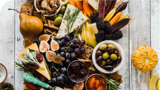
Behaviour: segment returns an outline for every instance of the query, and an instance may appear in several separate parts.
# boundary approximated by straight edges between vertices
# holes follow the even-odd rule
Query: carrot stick
[[[110,21],[109,23],[112,25],[116,23],[116,22],[121,16],[123,12],[122,10],[121,12],[117,13]]]
[[[77,0],[74,0],[74,1],[77,5],[80,10],[83,10],[83,6],[81,1]]]
[[[70,4],[76,7],[77,8],[79,7],[77,6],[75,0],[68,0],[69,4]]]

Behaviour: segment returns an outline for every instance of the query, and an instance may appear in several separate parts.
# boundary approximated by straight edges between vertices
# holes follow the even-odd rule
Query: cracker
[[[59,28],[54,25],[54,21],[48,19],[47,22],[48,20],[48,24],[49,28],[51,28],[55,30],[59,30]]]
[[[80,56],[86,59],[89,59],[92,53],[93,49],[93,48],[86,45],[82,46],[85,48],[86,52]]]
[[[47,23],[46,19],[44,15],[44,13],[35,11],[33,11],[33,16],[35,16],[41,19],[43,23]]]

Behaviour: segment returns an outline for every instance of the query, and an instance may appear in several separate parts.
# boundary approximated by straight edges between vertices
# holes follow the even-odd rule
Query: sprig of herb
[[[36,51],[32,49],[29,48],[29,50],[26,50],[26,54],[22,54],[22,55],[24,59],[17,58],[19,59],[16,60],[26,63],[28,63],[37,65],[43,68],[44,68],[38,61],[36,58]]]
[[[18,67],[19,72],[20,71],[27,72],[25,71],[30,71],[32,73],[36,72],[35,71],[27,65],[22,62],[23,63],[15,62],[15,66]]]
[[[107,90],[118,90],[119,88],[119,83],[109,77],[106,78],[107,84]]]
[[[65,18],[67,21],[67,34],[71,28],[72,28],[73,24],[77,17],[80,11],[80,9],[76,9],[70,16],[71,9],[68,9],[67,14],[65,17]]]

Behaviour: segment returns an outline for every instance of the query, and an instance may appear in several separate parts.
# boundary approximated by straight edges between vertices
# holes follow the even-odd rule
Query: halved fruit
[[[43,40],[48,42],[50,38],[50,35],[46,34],[44,34],[40,36],[39,39],[40,42],[43,41]]]
[[[48,41],[41,41],[40,44],[39,49],[41,53],[43,53],[48,52],[46,51],[50,49],[50,45],[46,42]]]
[[[30,40],[26,38],[25,38],[23,42],[23,44],[25,48],[31,45],[32,44],[34,43]]]
[[[52,58],[57,55],[56,54],[56,53],[52,51],[50,51],[50,50],[46,52],[46,57],[48,62],[52,62]]]
[[[52,51],[56,51],[59,50],[59,44],[57,43],[58,42],[52,39],[51,44],[50,42],[51,49]]]
[[[74,85],[73,90],[82,90],[84,87],[84,83],[83,82],[75,84],[75,87]]]
[[[157,74],[153,75],[150,79],[149,84],[150,90],[159,90],[160,86],[160,76]]]

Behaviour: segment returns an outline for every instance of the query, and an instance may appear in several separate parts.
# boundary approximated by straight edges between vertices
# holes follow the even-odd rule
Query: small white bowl
[[[6,80],[7,76],[7,70],[5,66],[1,63],[0,64],[0,84],[1,84]]]
[[[92,60],[94,65],[100,72],[108,74],[113,73],[119,70],[123,64],[124,62],[125,56],[124,52],[122,48],[117,42],[109,40],[104,40],[106,41],[103,41],[96,45],[96,46],[93,51],[92,56]],[[117,50],[118,48],[119,53],[122,58],[122,59],[118,66],[115,67],[112,71],[108,71],[102,68],[97,64],[96,59],[96,54],[95,56],[97,49],[98,51],[99,46],[103,44],[113,44],[116,48]]]
[[[60,5],[58,9],[57,8],[57,12],[50,15],[44,14],[44,16],[49,17],[51,17],[55,15],[60,11],[61,7],[61,0],[58,1],[60,1]],[[38,0],[34,0],[34,6],[37,12],[38,11],[40,10],[38,9],[36,3],[37,5],[36,1]]]

